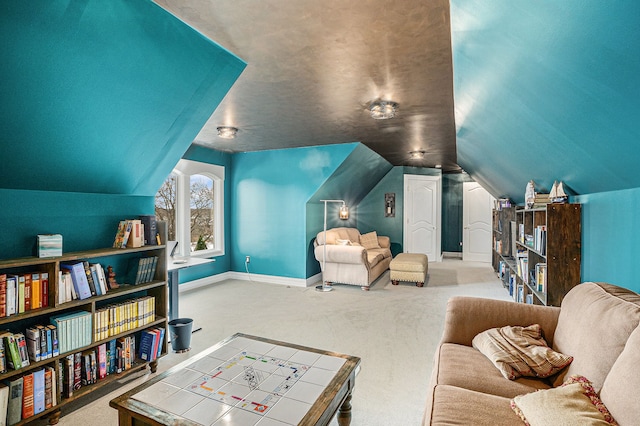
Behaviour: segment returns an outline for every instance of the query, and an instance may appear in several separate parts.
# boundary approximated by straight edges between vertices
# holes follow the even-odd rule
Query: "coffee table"
[[[327,425],[336,414],[340,426],[350,425],[351,416],[351,396],[361,358],[245,334],[237,333],[148,381],[110,401],[110,406],[119,410],[119,425],[216,425]]]

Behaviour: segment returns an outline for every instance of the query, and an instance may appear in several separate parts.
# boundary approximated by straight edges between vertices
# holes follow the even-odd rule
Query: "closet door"
[[[441,176],[404,175],[404,222],[403,245],[405,253],[422,253],[427,255],[430,261],[441,261],[441,203],[442,181]]]
[[[491,262],[492,258],[492,211],[493,197],[481,186],[476,182],[463,182],[463,260],[468,261]]]

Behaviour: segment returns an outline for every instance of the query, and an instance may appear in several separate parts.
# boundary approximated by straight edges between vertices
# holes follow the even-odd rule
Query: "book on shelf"
[[[97,295],[95,283],[93,279],[93,276],[91,271],[90,266],[88,261],[82,261],[82,265],[83,265],[87,281],[88,284],[91,292],[91,296],[93,296]]]
[[[27,274],[24,274],[25,281],[24,290],[24,312],[28,311],[32,309],[31,304],[31,281],[32,275],[29,273],[25,273]]]
[[[41,290],[40,275],[39,273],[31,273],[31,293],[30,291],[31,298],[30,309],[37,309],[42,307],[40,297]]]
[[[23,384],[24,380],[22,376],[20,376],[9,380],[8,384],[9,388],[9,396],[7,418],[7,424],[12,425],[20,422],[22,415]]]
[[[28,354],[26,338],[23,333],[16,333],[14,334],[20,356],[21,366],[23,368],[30,365],[29,355]]]
[[[142,223],[140,219],[131,219],[127,221],[131,222],[131,229],[129,237],[126,244],[126,247],[133,248],[142,247],[144,244],[144,237],[142,227]]]
[[[22,409],[22,418],[26,419],[34,415],[34,380],[33,373],[23,374],[23,386]]]
[[[17,294],[18,300],[17,304],[18,308],[18,313],[24,313],[25,311],[25,275],[19,275],[18,278],[18,296]]]
[[[90,287],[87,279],[87,275],[84,268],[84,264],[81,260],[76,262],[61,262],[60,267],[65,270],[68,270],[70,274],[75,292],[78,296],[79,299],[83,300],[88,298],[92,296]]]
[[[44,368],[33,371],[33,386],[34,408],[34,415],[43,412],[45,409],[45,372]]]
[[[17,313],[17,294],[18,280],[18,276],[16,275],[7,274],[7,281],[6,304],[6,313],[8,317]]]
[[[44,367],[44,409],[50,409],[53,405],[53,390],[54,382],[53,378],[56,372],[50,366]]]
[[[7,301],[7,274],[0,274],[0,317],[4,317],[7,316],[7,311],[6,307]]]
[[[95,289],[95,293],[99,296],[104,294],[102,291],[102,289],[99,284],[99,281],[97,269],[95,265],[96,264],[88,264],[89,267],[94,285]]]
[[[133,258],[129,260],[126,278],[126,283],[137,285],[152,281],[155,275],[155,271],[157,264],[158,256],[149,256],[147,257]]]
[[[48,272],[42,272],[44,273],[40,273],[41,293],[41,303],[40,307],[48,307],[49,305],[49,276]]]
[[[125,248],[131,231],[131,223],[125,220],[119,222],[114,241],[113,248]]]
[[[8,408],[9,400],[9,391],[10,389],[8,385],[4,383],[0,383],[0,425],[7,425]]]
[[[155,215],[141,215],[139,217],[143,226],[144,236],[144,245],[156,245],[157,226],[156,217]]]
[[[22,367],[21,358],[19,351],[17,342],[15,337],[12,332],[6,331],[2,331],[0,334],[2,338],[4,344],[7,364],[9,369],[16,370],[20,369]]]
[[[536,288],[538,292],[546,293],[547,289],[547,275],[546,270],[547,266],[546,263],[537,263],[535,267],[536,280],[537,286]]]

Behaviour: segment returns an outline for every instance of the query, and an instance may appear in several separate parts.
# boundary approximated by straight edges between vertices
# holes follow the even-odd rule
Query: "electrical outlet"
[[[245,263],[248,263],[246,264],[250,263],[250,256],[246,256],[245,261]]]

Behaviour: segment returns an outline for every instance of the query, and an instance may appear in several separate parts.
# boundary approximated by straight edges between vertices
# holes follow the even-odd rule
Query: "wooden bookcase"
[[[494,267],[516,301],[542,305],[559,306],[565,294],[572,288],[581,282],[581,204],[548,204],[544,207],[531,209],[518,208],[511,211],[494,212],[494,240],[502,235],[502,252],[495,251],[499,246],[494,245]],[[498,233],[500,220],[508,220],[515,227],[508,237]],[[509,249],[505,249],[505,239],[509,244]]]
[[[145,296],[153,296],[155,300],[155,319],[143,326],[97,341],[93,335],[90,344],[45,360],[34,362],[24,368],[16,370],[8,369],[6,373],[0,374],[0,381],[7,381],[30,372],[49,366],[54,368],[56,376],[53,380],[60,380],[60,363],[67,355],[96,348],[102,344],[121,337],[134,336],[136,343],[136,360],[131,368],[120,373],[108,375],[96,383],[85,386],[74,392],[72,397],[66,399],[59,385],[56,390],[57,405],[24,420],[17,424],[25,424],[39,419],[48,418],[49,424],[57,424],[60,417],[60,410],[65,404],[78,399],[130,374],[145,369],[148,365],[152,373],[156,371],[158,359],[148,363],[137,357],[141,331],[154,327],[167,330],[168,303],[166,248],[164,244],[134,248],[116,249],[108,248],[69,253],[53,258],[40,258],[34,257],[0,260],[0,274],[19,274],[48,272],[49,276],[48,297],[48,306],[5,317],[0,317],[0,329],[18,333],[35,324],[49,324],[51,317],[70,312],[82,310],[93,314],[99,309],[107,305],[119,303]],[[106,269],[108,265],[113,265],[119,287],[108,291],[106,294],[69,302],[58,304],[58,283],[61,262],[86,260],[92,263],[100,263]],[[158,259],[154,276],[151,282],[135,285],[126,284],[124,279],[130,259],[157,255]],[[167,337],[166,332],[162,343],[160,357],[167,354]]]

